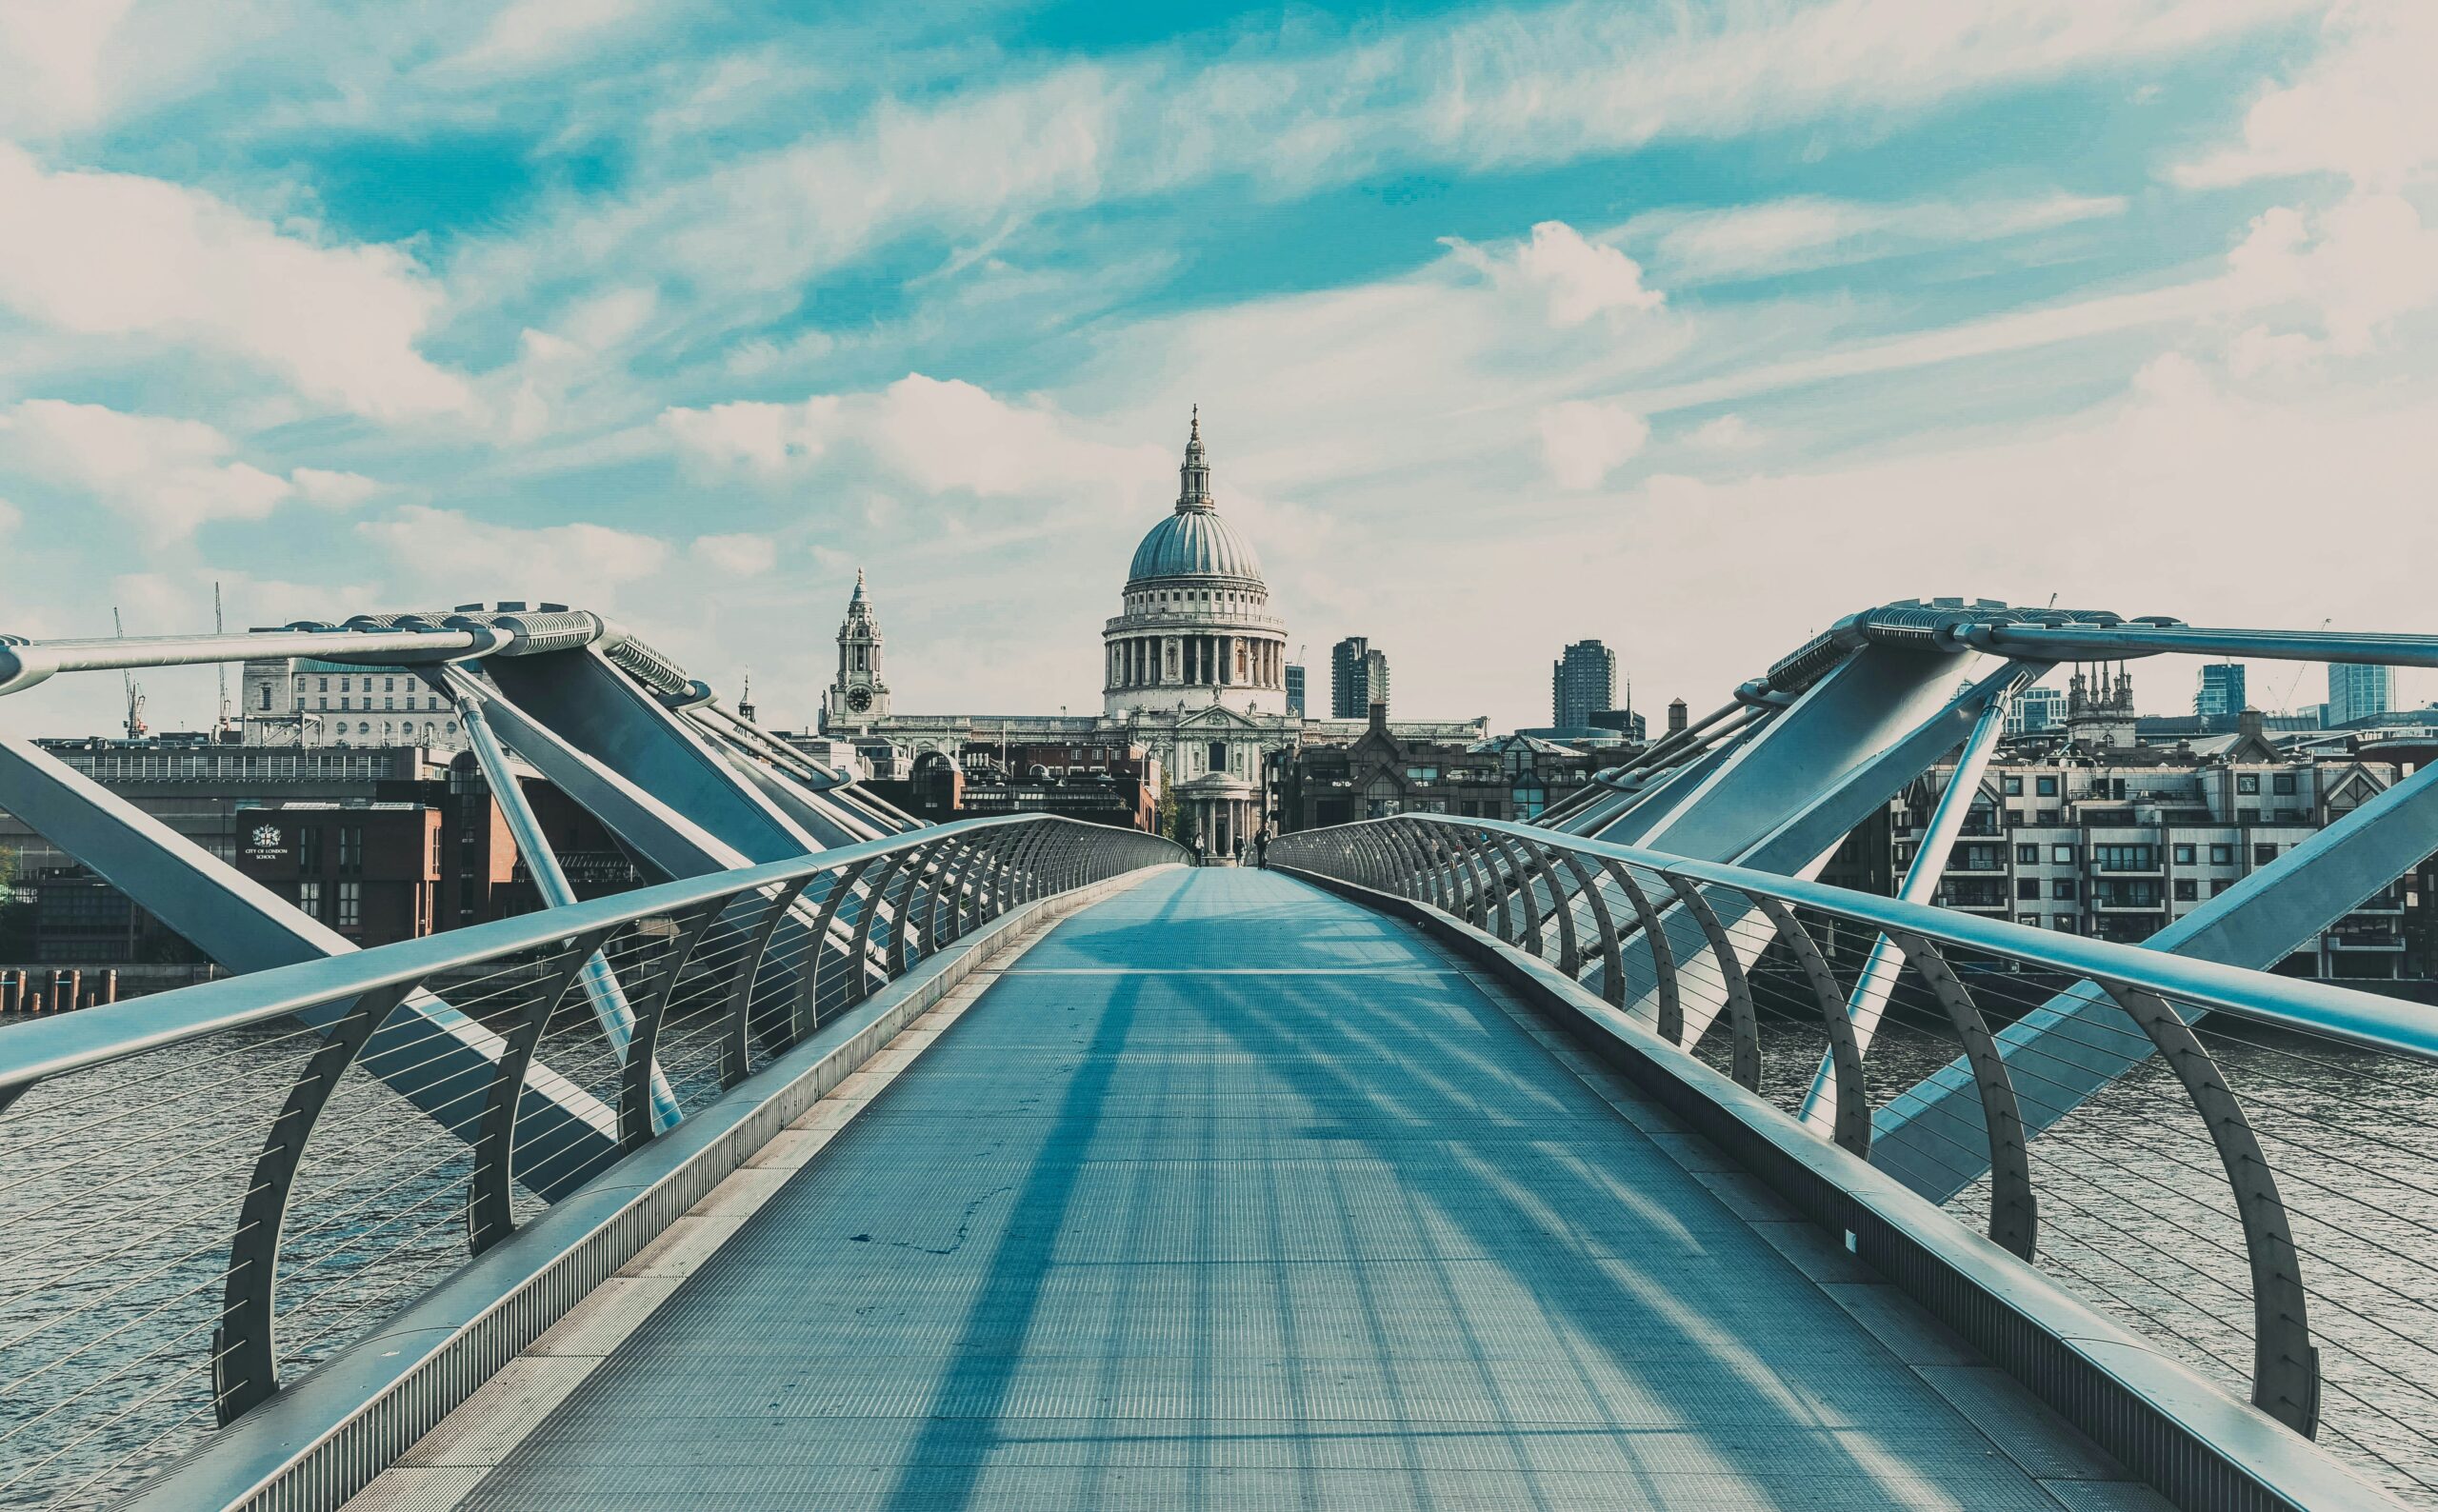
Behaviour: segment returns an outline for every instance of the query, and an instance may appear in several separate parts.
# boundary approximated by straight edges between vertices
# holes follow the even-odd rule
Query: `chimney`
[[[1388,706],[1385,702],[1376,699],[1369,705],[1369,730],[1373,733],[1385,735],[1387,731]]]
[[[1673,734],[1686,730],[1689,723],[1689,710],[1685,700],[1678,698],[1670,701],[1668,706],[1667,733]]]
[[[2261,710],[2247,707],[2238,713],[2237,732],[2239,736],[2265,740],[2265,717]]]

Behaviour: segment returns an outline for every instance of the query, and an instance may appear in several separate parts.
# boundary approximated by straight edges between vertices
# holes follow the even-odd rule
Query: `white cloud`
[[[1597,315],[1654,310],[1665,303],[1661,291],[1644,287],[1641,267],[1615,248],[1588,241],[1564,222],[1547,221],[1533,226],[1529,239],[1505,257],[1454,237],[1446,241],[1458,260],[1480,270],[1500,288],[1529,291],[1544,304],[1549,325],[1554,328],[1575,328]]]
[[[631,24],[644,12],[638,0],[514,0],[494,14],[479,39],[447,63],[446,67],[482,73],[521,71],[566,61]]]
[[[0,413],[0,465],[30,478],[84,494],[142,525],[163,541],[181,539],[208,521],[262,519],[291,499],[334,509],[351,508],[381,490],[382,485],[358,473],[306,468],[282,477],[236,457],[237,445],[216,428],[197,420],[121,412],[99,405],[29,399]]]
[[[916,373],[876,393],[816,396],[799,404],[742,402],[664,411],[658,424],[682,452],[709,465],[768,475],[785,474],[823,463],[856,468],[925,494],[969,493],[980,497],[1055,496],[1070,491],[1104,496],[1113,487],[1137,490],[1169,465],[1158,448],[1111,446],[1078,434],[1072,422],[1052,410],[1010,404],[973,385]]]
[[[622,587],[655,577],[670,560],[670,547],[656,538],[590,523],[524,527],[479,520],[464,512],[410,505],[388,518],[357,524],[356,535],[386,558],[404,584],[462,601],[501,597],[556,601],[594,607],[614,603]]]
[[[468,260],[466,283],[494,297],[567,277],[571,265],[636,269],[760,313],[769,300],[898,237],[994,235],[1041,213],[1227,182],[1229,193],[1290,194],[1401,167],[1502,169],[1628,151],[1664,137],[1733,137],[1814,118],[1878,117],[1987,88],[2174,52],[2303,12],[2321,0],[1856,0],[1653,10],[1580,1],[1363,33],[1357,41],[1306,51],[1138,52],[1061,67],[915,103],[887,97],[860,120],[609,203],[575,206]],[[1587,269],[1596,289],[1618,269]]]
[[[108,97],[103,66],[104,51],[130,9],[131,0],[0,0],[0,133],[35,135],[90,123],[101,115]]]
[[[1553,480],[1563,488],[1581,490],[1598,487],[1609,474],[1642,450],[1650,434],[1648,421],[1624,406],[1591,401],[1569,401],[1542,409],[1537,420],[1545,462]]]
[[[1726,413],[1718,416],[1693,428],[1685,438],[1689,445],[1704,449],[1717,451],[1736,451],[1754,446],[1760,437],[1754,428],[1739,413]]]
[[[392,248],[362,245],[324,246],[290,235],[203,192],[162,181],[121,173],[47,170],[27,153],[0,141],[0,303],[38,324],[81,336],[149,338],[189,344],[246,360],[277,375],[310,399],[385,420],[453,411],[469,400],[464,381],[426,360],[415,348],[442,296],[410,256]]]
[[[2357,356],[2373,349],[2383,332],[2403,317],[2438,303],[2438,233],[2424,226],[2412,203],[2399,195],[2361,191],[2316,214],[2290,208],[2276,208],[2257,218],[2245,241],[2229,255],[2229,281],[2246,305],[2303,306],[2325,333],[2328,348],[2337,355]]]
[[[357,473],[299,467],[291,471],[290,479],[300,499],[310,504],[337,509],[352,508],[381,492],[383,486],[375,480]]]
[[[2438,92],[2430,89],[2432,59],[2438,59],[2438,9],[2422,0],[2342,0],[2330,8],[2324,29],[2326,43],[2289,83],[2266,89],[2245,116],[2242,144],[2178,167],[2173,175],[2188,186],[2224,185],[2268,176],[2324,171],[2344,174],[2368,190],[2392,191],[2438,166]]]
[[[241,461],[230,460],[235,446],[216,428],[198,421],[122,413],[102,406],[29,399],[0,417],[0,450],[16,468],[51,483],[83,491],[111,508],[174,538],[211,519],[262,519],[295,492],[290,481]]]
[[[690,549],[696,559],[723,575],[739,578],[759,576],[769,571],[776,563],[776,545],[769,537],[751,533],[702,535],[692,542]]]
[[[2128,203],[2121,197],[2054,194],[2028,199],[1971,201],[1930,199],[1883,204],[1799,197],[1712,209],[1647,211],[1609,234],[1611,238],[1649,249],[1651,259],[1671,281],[1689,283],[1777,275],[1935,248],[1991,241],[2122,214]]]

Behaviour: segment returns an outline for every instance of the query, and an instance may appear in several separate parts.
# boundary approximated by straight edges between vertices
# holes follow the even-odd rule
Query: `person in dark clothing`
[[[1256,831],[1253,841],[1256,866],[1266,868],[1269,838],[1266,830]]]

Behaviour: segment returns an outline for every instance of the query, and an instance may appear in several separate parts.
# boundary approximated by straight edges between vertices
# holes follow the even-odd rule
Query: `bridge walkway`
[[[1056,926],[527,1432],[501,1445],[447,1503],[482,1512],[741,1512],[745,1509],[1420,1508],[1822,1507],[2164,1508],[2081,1439],[1709,1151],[1409,928],[1269,872],[1214,869],[1158,876]]]

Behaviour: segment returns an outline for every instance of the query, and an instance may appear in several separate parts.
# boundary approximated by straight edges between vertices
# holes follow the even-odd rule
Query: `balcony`
[[[2155,885],[2102,883],[2094,884],[2090,890],[2090,905],[2101,911],[2121,912],[2137,911],[2157,913],[2167,906],[2164,890]]]

